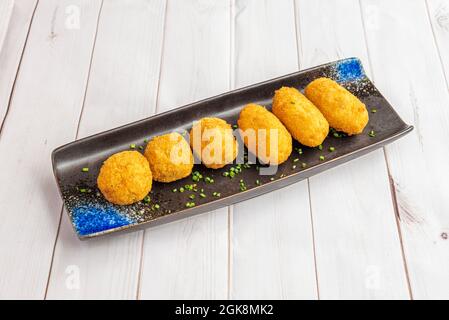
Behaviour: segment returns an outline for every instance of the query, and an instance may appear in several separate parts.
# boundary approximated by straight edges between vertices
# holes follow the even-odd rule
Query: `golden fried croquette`
[[[155,137],[148,143],[144,154],[148,161],[155,181],[164,182],[170,182],[181,179],[191,174],[193,166],[193,156],[188,143],[179,133],[171,133]]]
[[[315,147],[321,144],[327,136],[329,131],[329,124],[323,115],[312,102],[311,102],[295,88],[291,87],[282,87],[276,91],[273,100],[273,104],[272,111],[281,121],[287,128],[293,137],[303,145],[311,147]]]
[[[195,122],[190,132],[190,143],[195,154],[206,167],[214,169],[222,168],[227,164],[233,162],[237,155],[238,151],[238,143],[234,137],[231,125],[222,119],[207,117]]]
[[[306,86],[305,93],[306,97],[315,104],[322,113],[329,123],[330,126],[339,131],[343,131],[349,135],[357,134],[361,133],[368,122],[368,113],[365,105],[360,100],[347,90],[334,81],[328,78],[318,78]]]
[[[109,202],[120,205],[126,205],[134,203],[141,200],[151,191],[152,183],[152,173],[148,162],[143,155],[136,151],[124,151],[115,154],[108,158],[102,165],[97,181],[98,187],[104,196]]]
[[[287,160],[292,151],[292,137],[280,120],[273,114],[262,106],[255,104],[247,104],[241,111],[239,116],[238,123],[243,140],[249,151],[256,155],[260,161],[266,164],[280,164]]]

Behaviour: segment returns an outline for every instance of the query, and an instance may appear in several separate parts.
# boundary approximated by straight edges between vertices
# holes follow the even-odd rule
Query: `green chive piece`
[[[193,200],[194,198],[195,200],[195,195],[193,194],[188,197]]]
[[[274,177],[271,177],[270,180],[273,181],[274,181]]]
[[[193,202],[187,202],[186,205],[186,207],[190,208],[195,206],[195,203]]]
[[[259,185],[260,185],[260,181],[258,180],[256,180],[256,184]]]
[[[323,150],[323,147],[321,143],[318,147],[319,150]]]
[[[148,143],[149,140],[146,138],[144,139],[144,143]]]
[[[229,176],[229,172],[224,172],[223,175],[225,177]]]
[[[203,193],[201,193],[199,194],[201,198],[206,198],[206,195]]]
[[[172,191],[173,193],[174,191],[174,193],[178,191],[175,187]]]
[[[375,133],[374,130],[371,130],[368,135],[371,137],[375,137]]]
[[[137,147],[140,149],[138,150],[143,150],[145,148],[142,146]]]
[[[130,147],[131,149],[135,149],[136,148],[136,144],[131,144]]]
[[[146,203],[150,203],[151,201],[150,195],[149,197],[148,195],[144,197],[143,201]]]
[[[88,189],[84,188],[80,188],[79,191],[80,193],[84,193],[88,192]]]
[[[335,148],[333,147],[329,147],[329,151],[331,152],[335,151]]]
[[[179,192],[183,193],[185,191],[184,187],[180,187],[182,188],[179,188]]]
[[[294,165],[293,164],[292,169],[296,169],[296,165]]]
[[[326,158],[322,155],[318,158],[322,161],[326,160],[324,159]]]
[[[157,210],[158,208],[159,210],[160,206],[159,204],[155,204],[154,206]]]
[[[231,171],[229,174],[230,178],[233,178],[235,175],[234,171]]]
[[[371,110],[371,113],[376,113],[377,112],[377,108],[376,110],[375,108]]]
[[[87,167],[83,167],[82,170],[82,172],[88,172],[89,170],[89,168]]]
[[[308,165],[305,163],[303,163],[301,164],[302,168],[304,168]]]
[[[292,161],[295,163],[299,161],[299,158],[296,158]]]
[[[299,147],[298,152],[301,156],[303,154],[303,150],[300,148]]]
[[[232,127],[235,129],[239,128],[238,127],[238,125],[234,124]]]

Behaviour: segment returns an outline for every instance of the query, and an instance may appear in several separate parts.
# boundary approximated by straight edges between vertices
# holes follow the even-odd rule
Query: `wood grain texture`
[[[440,61],[433,37],[431,26],[424,1],[408,1],[406,6],[402,1],[385,1],[362,1],[362,10],[365,23],[369,52],[373,68],[374,79],[379,88],[389,100],[406,122],[413,124],[415,128],[412,134],[386,147],[392,185],[403,238],[413,297],[419,299],[434,299],[449,298],[449,272],[449,242],[447,238],[449,227],[447,192],[449,188],[449,172],[445,169],[449,151],[446,145],[446,138],[449,133],[449,97]]]
[[[274,299],[317,298],[314,263],[312,230],[311,225],[307,182],[303,181],[284,189],[240,203],[234,206],[232,217],[232,245],[231,288],[230,297],[234,299]],[[290,73],[298,70],[294,10],[293,1],[236,1],[234,13],[235,32],[234,53],[234,87],[240,87]]]
[[[378,150],[368,155],[337,168],[332,169],[310,179],[310,189],[316,251],[317,269],[320,297],[324,299],[377,299],[408,298],[406,276],[401,254],[401,249],[389,187],[388,175],[383,150]],[[330,1],[326,0],[312,1],[297,0],[298,35],[300,39],[300,64],[303,69],[334,60],[355,56],[361,58],[369,74],[369,64],[358,0]]]
[[[2,13],[0,19],[0,71],[0,128],[7,112],[10,101],[11,94],[24,49],[30,26],[36,5],[36,1],[24,0],[16,0],[13,8],[11,5],[12,1],[8,0],[0,3]]]
[[[8,29],[9,23],[13,8],[14,4],[14,0],[5,0],[0,2],[0,53],[1,51],[2,45]]]
[[[84,94],[100,2],[91,0],[79,1],[78,6],[83,15],[83,22],[77,30],[65,28],[65,8],[71,1],[51,0],[40,0],[37,8],[13,94],[10,108],[0,138],[0,162],[6,170],[0,170],[0,212],[2,212],[2,223],[0,227],[0,275],[0,297],[15,298],[44,298],[55,239],[60,217],[62,203],[52,175],[50,157],[51,151],[56,147],[73,139],[77,124]]]
[[[154,112],[156,104],[156,96],[162,45],[165,8],[165,1],[139,0],[108,0],[103,2],[85,101],[79,129],[79,137],[83,137],[149,116]],[[141,252],[142,232],[135,233],[91,241],[80,242],[74,233],[65,212],[54,256],[54,261],[49,284],[47,298],[94,299],[136,299]],[[67,285],[67,281],[74,275],[72,270],[76,270],[80,286]]]
[[[141,276],[140,299],[223,299],[227,298],[228,282],[228,232],[227,207],[218,210],[177,222],[151,229],[145,231]],[[224,92],[229,90],[229,66],[230,6],[228,1],[210,0],[197,0],[193,1],[168,1],[164,47],[157,112],[163,112],[182,105]]]
[[[449,2],[445,0],[426,0],[429,18],[431,22],[433,34],[437,45],[440,61],[443,66],[445,73],[446,86],[449,90],[449,49]]]

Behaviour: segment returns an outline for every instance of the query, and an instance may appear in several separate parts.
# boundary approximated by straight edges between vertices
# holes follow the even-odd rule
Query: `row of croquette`
[[[256,136],[255,144],[250,143],[244,135],[244,143],[250,152],[257,156],[262,163],[280,164],[287,160],[292,151],[292,137],[305,146],[314,147],[320,145],[328,135],[329,127],[350,135],[361,133],[368,122],[368,113],[366,107],[358,98],[330,78],[318,78],[310,83],[305,90],[305,96],[293,87],[283,87],[276,91],[273,99],[272,112],[257,104],[247,104],[240,113],[237,125],[241,131],[252,130],[257,131],[262,129],[269,133],[262,137]],[[107,200],[115,204],[126,205],[141,201],[152,189],[152,180],[163,182],[170,182],[181,179],[191,174],[194,161],[192,151],[209,168],[218,169],[234,161],[238,152],[238,143],[232,133],[232,126],[220,118],[203,118],[195,123],[190,132],[190,146],[179,133],[171,133],[153,138],[147,145],[143,155],[136,151],[125,151],[113,155],[104,162],[97,180],[98,187]],[[203,153],[215,136],[221,137],[224,150],[220,153]],[[270,147],[270,132],[277,132],[277,148]],[[217,135],[211,134],[208,138],[203,137],[204,130],[217,131]],[[177,148],[180,159],[173,161],[173,148]],[[197,138],[194,132],[200,132],[200,141],[195,141]],[[265,149],[264,154],[257,152]]]

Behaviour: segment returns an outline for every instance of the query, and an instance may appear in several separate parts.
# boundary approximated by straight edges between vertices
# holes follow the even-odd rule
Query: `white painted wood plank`
[[[411,285],[414,298],[423,299],[434,299],[449,298],[449,241],[446,236],[449,232],[449,203],[446,198],[449,187],[449,176],[446,160],[449,156],[449,150],[446,146],[449,133],[449,96],[432,33],[431,26],[424,1],[408,1],[406,6],[402,1],[362,1],[362,8],[365,24],[369,51],[376,83],[405,121],[415,126],[415,130],[406,137],[386,147],[387,156],[394,187]]]
[[[91,55],[100,2],[89,0],[79,1],[77,5],[82,16],[82,22],[79,29],[68,29],[65,24],[66,15],[65,8],[74,2],[62,0],[40,0],[37,8],[13,95],[10,109],[0,137],[0,182],[0,211],[2,215],[0,232],[0,298],[43,298],[49,273],[52,253],[59,222],[62,204],[53,177],[50,158],[51,151],[56,147],[73,139],[77,124],[86,84],[88,67]]]
[[[228,224],[227,207],[177,222],[151,229],[145,231],[140,292],[140,299],[223,299],[227,298],[228,282]],[[164,49],[158,106],[158,113],[229,90],[230,18],[230,5],[229,1],[211,0],[197,0],[193,1],[168,1]]]
[[[4,17],[0,18],[2,26],[0,29],[0,80],[0,126],[6,114],[9,103],[12,90],[24,48],[30,25],[36,4],[36,1],[24,0],[16,0],[15,5],[11,13],[9,25],[5,21],[1,21]],[[4,5],[9,1],[1,2],[3,10],[10,8]],[[5,32],[3,42],[1,32]]]
[[[449,74],[449,2],[446,0],[426,0],[428,12],[432,25],[433,32],[438,48],[441,62],[443,65],[446,77],[446,84],[449,91],[449,82],[448,84]]]
[[[409,297],[405,271],[389,185],[388,174],[383,150],[379,150],[342,166],[328,171],[310,179],[310,189],[315,240],[316,260],[320,297],[324,299],[401,299]],[[342,58],[356,56],[361,58],[369,74],[369,66],[359,5],[358,0],[330,1],[326,0],[310,1],[298,0],[297,4],[298,34],[301,45],[300,65],[303,69]]]
[[[303,181],[284,189],[235,205],[232,214],[232,234],[231,299],[287,299],[304,298],[313,299],[317,298],[314,263],[312,231],[307,182]],[[298,69],[294,11],[293,1],[236,1],[234,18],[235,22],[235,86],[240,87],[296,71]]]
[[[14,0],[4,0],[0,2],[0,51],[1,53],[3,42],[4,40],[8,29],[9,23],[13,8],[14,4]]]
[[[84,107],[79,130],[79,138],[149,116],[154,112],[155,108],[162,45],[165,7],[165,0],[106,0],[102,7]],[[52,299],[136,299],[141,253],[142,231],[124,235],[91,241],[80,242],[74,233],[67,216],[65,212],[55,252],[47,298]],[[67,285],[68,281],[75,276],[75,271],[79,279],[79,286]]]

